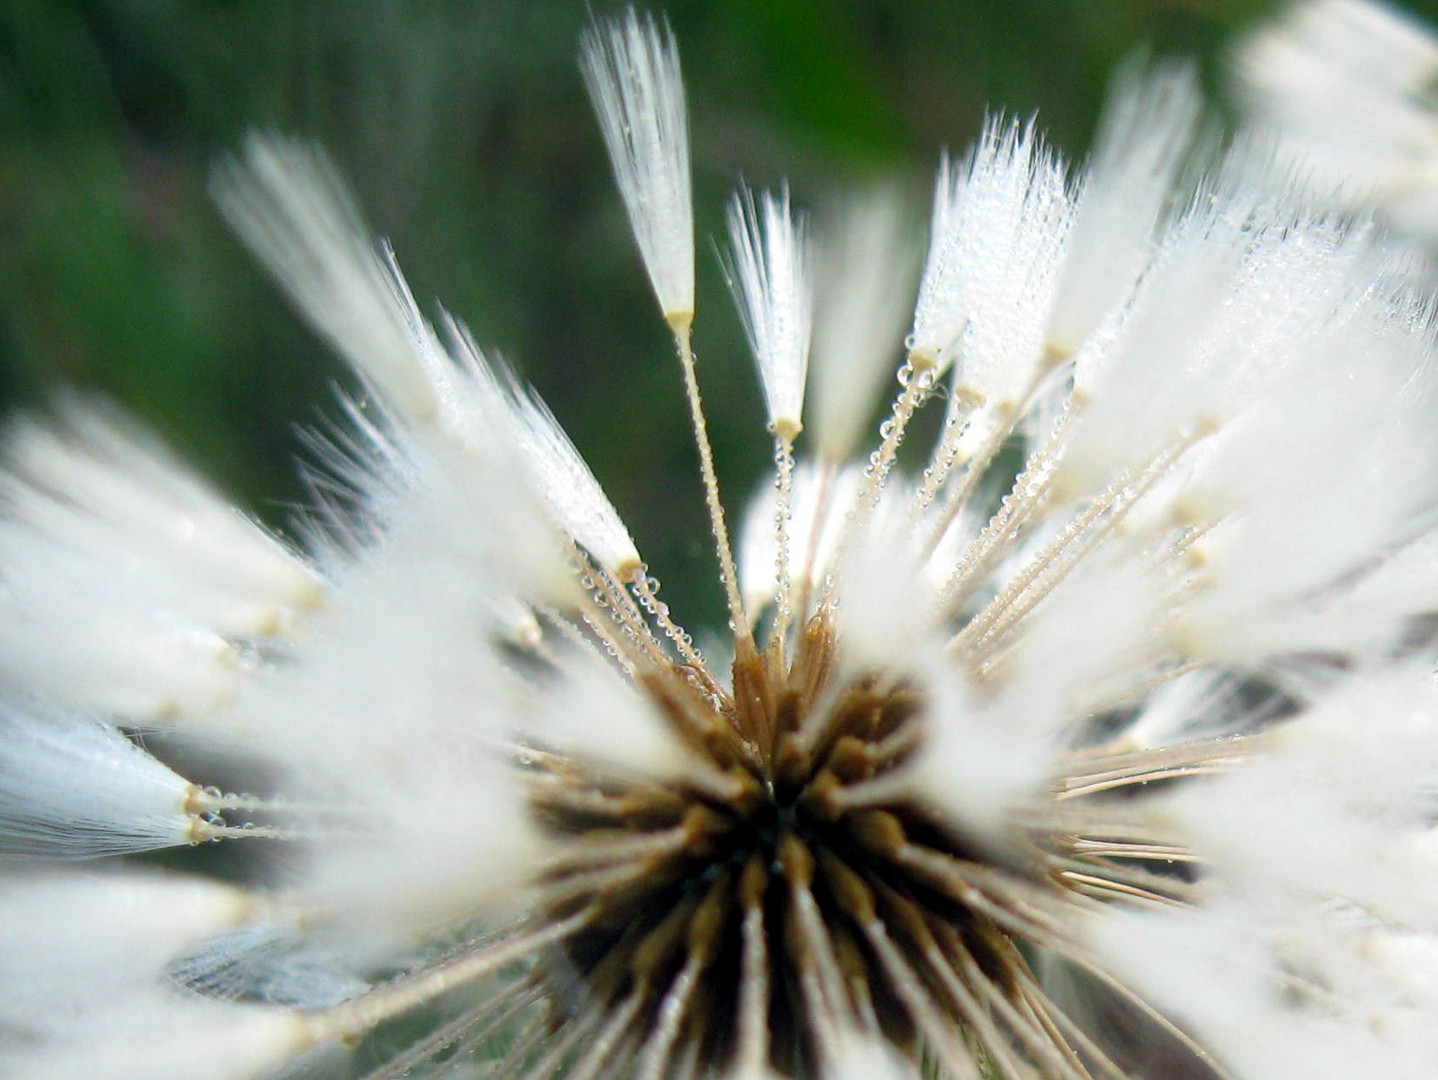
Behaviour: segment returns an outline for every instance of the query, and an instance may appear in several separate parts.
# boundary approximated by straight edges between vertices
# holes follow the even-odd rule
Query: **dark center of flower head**
[[[870,677],[845,682],[836,671],[832,622],[824,615],[812,619],[789,666],[775,653],[740,647],[732,694],[716,691],[684,666],[656,667],[641,676],[642,685],[695,757],[695,774],[663,782],[592,770],[565,756],[535,756],[532,810],[543,829],[560,841],[561,853],[546,870],[544,919],[557,923],[588,912],[583,927],[544,957],[536,974],[564,1012],[554,1022],[603,1015],[590,1033],[661,1060],[724,1068],[744,1059],[798,1076],[815,1075],[826,1035],[858,1024],[918,1057],[920,1043],[935,1036],[935,1017],[958,1018],[1022,998],[1018,985],[1031,979],[1017,947],[987,907],[982,891],[954,869],[993,874],[929,813],[887,783],[921,746],[924,703],[911,687]]]

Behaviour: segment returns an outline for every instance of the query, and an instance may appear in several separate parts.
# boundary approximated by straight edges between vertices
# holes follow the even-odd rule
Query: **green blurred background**
[[[675,365],[621,210],[575,64],[576,39],[588,16],[619,5],[577,0],[0,0],[0,403],[32,408],[60,385],[98,389],[144,418],[259,515],[281,524],[299,493],[293,481],[294,425],[334,412],[331,385],[343,375],[226,232],[206,194],[207,168],[250,129],[298,132],[322,142],[355,186],[376,230],[392,239],[418,297],[440,299],[535,382],[588,456],[674,599],[715,611],[718,597]],[[744,495],[760,480],[769,451],[753,376],[711,252],[727,194],[739,175],[759,186],[788,175],[801,201],[874,176],[896,176],[924,191],[941,147],[961,148],[974,136],[987,103],[1024,116],[1036,110],[1055,143],[1076,159],[1084,154],[1113,67],[1138,49],[1197,56],[1213,80],[1222,44],[1276,7],[1271,0],[991,0],[885,3],[878,0],[676,0],[664,6],[679,37],[689,89],[700,239],[697,345],[725,487]]]

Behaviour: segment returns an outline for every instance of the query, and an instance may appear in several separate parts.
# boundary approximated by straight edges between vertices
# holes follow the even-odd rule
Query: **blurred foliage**
[[[0,400],[31,407],[63,385],[107,393],[156,427],[262,515],[280,523],[293,499],[294,424],[334,413],[330,384],[343,376],[225,231],[206,194],[207,169],[250,129],[298,132],[322,142],[354,185],[377,231],[391,237],[419,298],[437,297],[534,380],[595,466],[674,599],[699,596],[710,613],[718,596],[674,363],[624,219],[574,62],[578,34],[589,15],[619,6],[599,0],[50,0],[0,0]],[[1022,116],[1037,111],[1056,145],[1081,157],[1115,65],[1137,50],[1196,55],[1212,75],[1230,35],[1273,9],[1273,0],[725,0],[675,0],[665,6],[679,38],[689,87],[700,234],[699,358],[725,486],[733,494],[757,484],[769,452],[753,377],[707,239],[721,232],[723,200],[738,175],[759,186],[787,175],[804,201],[874,176],[898,176],[922,197],[940,149],[970,142],[988,105]]]

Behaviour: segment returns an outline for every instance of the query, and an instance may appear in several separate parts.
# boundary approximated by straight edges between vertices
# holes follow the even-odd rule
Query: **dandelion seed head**
[[[773,439],[774,469],[732,546],[696,367],[688,139],[675,41],[659,21],[631,12],[586,34],[581,61],[647,273],[674,341],[730,624],[700,641],[671,609],[629,529],[551,410],[447,314],[431,321],[318,152],[284,140],[254,140],[220,170],[216,193],[235,226],[362,383],[333,430],[313,436],[304,548],[264,531],[147,438],[92,403],[74,402],[56,426],[17,422],[0,472],[0,672],[14,692],[0,704],[0,856],[0,975],[0,1026],[3,1060],[33,1075],[134,1075],[137,1044],[151,1076],[180,1078],[205,1054],[223,1055],[217,1076],[745,1077],[940,1076],[963,1080],[1306,1077],[1326,1060],[1414,1077],[1431,1064],[1438,849],[1431,818],[1438,722],[1431,658],[1438,486],[1433,307],[1371,219],[1330,210],[1251,143],[1217,154],[1187,73],[1127,71],[1090,171],[1073,172],[1029,124],[993,119],[968,157],[942,161],[913,318],[902,318],[915,264],[892,206],[871,200],[848,223],[808,225],[787,190],[733,204],[731,274],[767,406],[755,436]],[[260,873],[223,886],[200,874],[40,866],[214,842],[250,844]],[[249,766],[255,788],[211,787],[209,772]],[[891,362],[889,401],[870,399]],[[884,415],[865,445],[860,417]]]

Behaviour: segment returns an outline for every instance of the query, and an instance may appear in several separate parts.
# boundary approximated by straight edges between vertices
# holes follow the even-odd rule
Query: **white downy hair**
[[[1430,28],[1397,6],[1373,0],[1296,0],[1277,19],[1240,42],[1232,57],[1233,80],[1241,103],[1316,184],[1333,190],[1350,206],[1375,206],[1397,229],[1422,241],[1430,251],[1438,237],[1438,216],[1434,196],[1438,189],[1438,100],[1433,93],[1438,71],[1438,39]]]
[[[629,219],[648,275],[666,320],[681,322],[692,318],[694,307],[694,250],[687,118],[677,45],[666,24],[661,31],[652,16],[631,9],[624,18],[591,27],[582,42],[582,67]]]
[[[1438,379],[1433,306],[1371,215],[1328,209],[1249,138],[1217,151],[1188,71],[1126,71],[1089,169],[1072,171],[1029,124],[990,119],[975,151],[940,167],[926,255],[910,242],[897,205],[873,195],[820,226],[813,255],[788,191],[734,204],[732,272],[767,404],[754,433],[774,440],[775,468],[731,549],[692,351],[693,245],[686,118],[676,42],[659,21],[631,12],[586,34],[582,60],[639,248],[677,352],[731,624],[698,645],[667,604],[630,531],[549,409],[448,316],[428,317],[316,149],[256,138],[217,172],[216,194],[235,226],[361,382],[334,430],[311,436],[310,507],[288,541],[252,521],[147,436],[93,401],[11,423],[0,484],[0,1068],[22,1077],[412,1077],[1063,1080],[1429,1077],[1438,1051],[1438,692],[1433,673],[1438,586]],[[189,847],[244,844],[225,881]],[[911,420],[945,398],[939,424]],[[888,406],[864,450],[862,423]],[[166,848],[166,870],[133,858]]]
[[[912,309],[920,256],[905,203],[895,189],[877,188],[832,203],[820,216],[815,240],[814,311],[812,334],[812,362],[823,371],[814,383],[812,408],[817,455],[835,464],[847,461],[865,435],[865,428],[901,348],[901,338]]]
[[[762,194],[757,207],[752,193],[746,189],[735,195],[727,214],[733,257],[725,265],[760,376],[771,427],[792,443],[802,428],[802,414],[811,335],[813,294],[806,222],[792,213],[788,188]]]

